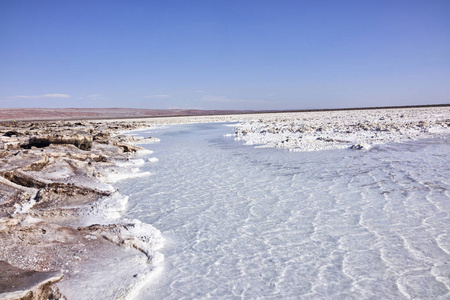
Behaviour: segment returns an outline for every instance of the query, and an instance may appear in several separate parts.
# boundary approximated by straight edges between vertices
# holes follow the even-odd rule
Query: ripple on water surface
[[[339,150],[303,153],[295,153],[272,149],[255,149],[223,136],[231,130],[219,124],[197,125],[182,125],[152,130],[151,135],[161,138],[161,144],[149,145],[159,162],[144,165],[141,169],[154,175],[121,182],[119,186],[122,193],[130,196],[130,205],[127,217],[141,219],[159,229],[166,238],[164,270],[159,278],[143,290],[141,299],[220,298],[241,298],[363,299],[373,298],[388,299],[448,299],[450,282],[450,199],[449,195],[450,173],[449,139],[437,139],[373,147],[370,151]]]

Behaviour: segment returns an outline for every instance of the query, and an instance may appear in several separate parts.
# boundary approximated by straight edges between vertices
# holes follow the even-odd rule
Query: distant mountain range
[[[0,121],[25,120],[61,120],[116,119],[143,118],[160,117],[183,116],[221,115],[238,114],[266,113],[271,112],[297,112],[320,111],[347,110],[387,109],[400,108],[429,107],[450,106],[450,104],[436,104],[434,105],[421,105],[401,106],[379,107],[344,108],[322,109],[282,110],[273,110],[269,111],[255,110],[211,110],[189,109],[146,109],[124,108],[10,108],[0,109]]]
[[[133,118],[161,117],[170,116],[188,116],[211,115],[233,114],[252,113],[257,111],[239,110],[208,110],[186,109],[143,109],[121,108],[19,108],[8,108],[6,109],[0,109],[0,120],[8,121],[17,120],[65,120],[88,119],[100,119]]]

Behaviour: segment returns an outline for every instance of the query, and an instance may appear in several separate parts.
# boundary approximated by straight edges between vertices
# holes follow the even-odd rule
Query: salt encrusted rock
[[[81,205],[93,202],[103,197],[109,196],[113,193],[110,191],[103,191],[86,187],[78,186],[72,184],[52,183],[40,190],[36,196],[36,201],[35,208],[52,208],[72,206]]]
[[[10,300],[17,299],[65,299],[59,292],[57,288],[53,284],[61,280],[63,276],[62,272],[58,271],[48,272],[41,272],[17,268],[4,261],[0,261],[0,300],[6,299]]]
[[[6,172],[2,174],[4,178],[14,183],[25,187],[38,188],[38,189],[46,187],[47,183],[28,174],[20,170],[16,170],[14,171]]]
[[[0,123],[0,260],[4,260],[20,269],[12,269],[23,279],[25,275],[17,270],[34,274],[57,274],[48,270],[61,270],[70,275],[76,265],[81,262],[86,263],[100,251],[109,250],[117,240],[143,251],[147,257],[154,259],[159,256],[145,246],[145,235],[137,235],[137,241],[133,237],[137,230],[127,231],[123,228],[118,231],[121,237],[114,237],[114,232],[108,232],[109,240],[101,239],[93,240],[85,237],[92,236],[87,229],[79,231],[73,227],[84,225],[78,214],[85,213],[83,209],[109,197],[114,191],[112,187],[99,181],[100,171],[106,167],[114,165],[115,159],[125,159],[129,157],[123,152],[134,152],[144,148],[127,144],[127,139],[114,136],[115,131],[124,128],[135,128],[140,125],[125,122],[111,123],[87,123],[44,122],[26,123],[16,122],[12,124]],[[13,299],[17,297],[24,299],[63,299],[51,285],[49,281],[43,285],[39,283],[30,289],[23,289],[11,281],[3,281],[8,266],[0,264],[0,299]]]
[[[14,130],[10,131],[7,131],[7,132],[2,135],[6,137],[18,136],[22,135],[22,134]]]
[[[71,135],[61,135],[39,136],[35,136],[30,138],[28,144],[24,146],[25,148],[38,147],[38,148],[47,147],[51,144],[71,144],[82,150],[90,150],[92,147],[93,137],[88,135],[75,134]]]
[[[357,150],[364,150],[368,148],[368,146],[366,145],[359,144],[355,144],[351,146],[350,149]]]
[[[124,143],[120,142],[118,143],[115,144],[115,145],[123,149],[123,152],[127,153],[132,152],[136,152],[142,150],[144,150],[144,148],[137,146]]]
[[[96,224],[83,228],[78,228],[79,231],[97,235],[117,245],[127,248],[134,248],[140,251],[146,255],[150,262],[156,263],[160,262],[162,254],[156,253],[155,250],[162,248],[163,244],[160,232],[150,225],[141,222],[137,220],[133,220],[126,223],[103,225]]]
[[[108,132],[100,132],[93,136],[93,141],[100,143],[108,143],[108,139],[110,138],[111,134]]]
[[[7,180],[0,177],[0,217],[6,217],[14,213],[14,212],[18,206],[21,206],[31,198],[37,191],[19,186],[12,183]]]

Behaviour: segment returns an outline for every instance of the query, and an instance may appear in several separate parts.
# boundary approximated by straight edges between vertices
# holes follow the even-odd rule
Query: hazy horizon
[[[242,110],[288,110],[442,104],[450,103],[450,2],[446,1],[250,1],[129,1],[35,1],[0,1],[0,108],[87,108],[91,107],[163,109]]]

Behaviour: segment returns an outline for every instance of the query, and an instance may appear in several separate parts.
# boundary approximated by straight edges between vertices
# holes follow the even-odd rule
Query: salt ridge
[[[349,148],[353,146],[353,149],[368,149],[373,145],[432,137],[438,135],[450,134],[450,107],[434,107],[432,108],[398,109],[366,110],[290,113],[259,116],[259,119],[248,120],[235,125],[235,139],[244,141],[246,145],[252,145],[258,147],[270,147],[281,148],[293,151],[312,151]]]
[[[99,299],[106,296],[115,299],[134,299],[139,293],[140,289],[159,273],[165,256],[157,250],[164,248],[164,239],[159,231],[151,225],[142,222],[136,219],[130,220],[122,217],[123,213],[127,208],[129,197],[116,191],[110,196],[102,199],[81,209],[79,213],[83,216],[82,225],[87,226],[94,224],[107,226],[111,224],[120,228],[113,234],[106,232],[103,236],[110,241],[128,250],[124,254],[123,250],[112,250],[112,254],[100,261],[89,263],[99,270],[94,270],[86,264],[85,269],[79,271],[87,276],[74,277],[58,283],[58,287],[70,299]],[[103,170],[99,186],[109,190],[114,190],[113,184],[123,180],[149,176],[151,172],[141,172],[139,168],[147,162],[156,162],[157,158],[145,158],[145,156],[154,153],[150,150],[143,150],[134,154],[132,158],[125,161],[116,161],[114,165]],[[114,271],[112,275],[108,275],[108,268],[101,267],[110,264],[114,264]],[[109,293],[105,293],[105,287],[109,288]],[[136,248],[142,254],[134,253]],[[90,238],[97,238],[93,234]]]

